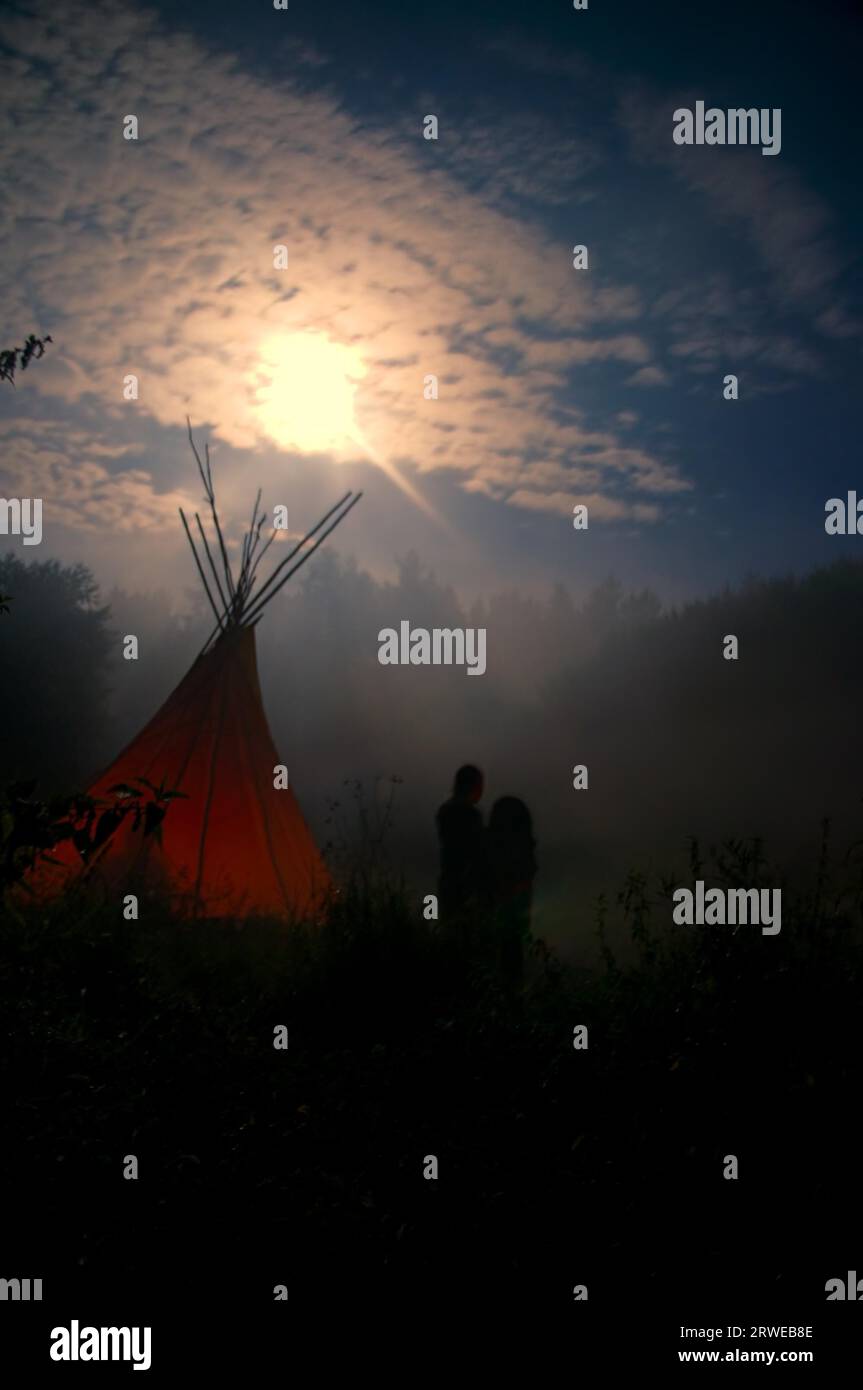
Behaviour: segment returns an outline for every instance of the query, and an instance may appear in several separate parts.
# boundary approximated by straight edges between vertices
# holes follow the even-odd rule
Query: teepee
[[[154,833],[143,834],[140,817],[127,815],[87,863],[67,840],[38,865],[32,880],[37,893],[53,894],[81,875],[112,892],[132,892],[143,883],[169,896],[177,910],[208,918],[258,916],[297,918],[317,915],[331,889],[330,877],[290,787],[267,725],[257,670],[254,629],[267,605],[350,511],[362,494],[347,493],[290,551],[258,588],[259,566],[278,532],[262,542],[264,520],[259,490],[242,547],[238,574],[232,568],[216,508],[208,446],[202,461],[189,426],[189,437],[206,495],[213,534],[210,538],[196,512],[197,547],[183,509],[179,512],[215,622],[214,628],[190,670],[141,732],[87,790],[96,802],[119,805],[143,786],[169,795],[163,819]]]

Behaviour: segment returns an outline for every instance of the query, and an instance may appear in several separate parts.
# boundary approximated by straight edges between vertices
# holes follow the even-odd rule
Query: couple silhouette
[[[492,807],[487,828],[478,807],[484,791],[484,775],[475,765],[463,765],[455,775],[452,795],[438,810],[436,820],[440,849],[440,869],[438,896],[442,921],[464,937],[474,922],[491,919],[501,972],[508,983],[517,984],[523,976],[524,946],[529,937],[533,881],[537,870],[530,812],[524,802],[513,796],[500,797]]]

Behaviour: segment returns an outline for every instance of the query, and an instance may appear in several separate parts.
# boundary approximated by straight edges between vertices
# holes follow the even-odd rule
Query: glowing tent
[[[212,551],[198,514],[194,515],[202,547],[199,553],[182,509],[181,516],[217,625],[190,670],[147,725],[88,790],[89,797],[118,806],[142,780],[177,795],[164,803],[167,812],[155,831],[146,835],[128,814],[88,863],[69,840],[62,842],[35,870],[30,883],[38,894],[53,894],[82,874],[112,891],[133,891],[141,881],[169,894],[177,908],[204,917],[268,916],[299,917],[317,914],[330,889],[330,878],[291,789],[280,784],[285,776],[266,721],[257,671],[254,628],[265,606],[354,506],[362,494],[348,494],[293,548],[256,592],[258,566],[277,533],[260,545],[264,518],[258,493],[236,580],[230,565],[215,504],[208,449],[203,463],[189,433],[209,505],[216,539]]]

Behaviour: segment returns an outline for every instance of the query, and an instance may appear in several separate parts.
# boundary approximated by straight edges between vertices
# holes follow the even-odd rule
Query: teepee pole
[[[258,507],[261,496],[261,489],[259,489],[256,497],[249,528],[243,537],[241,553],[239,578],[237,587],[239,592],[246,586],[248,576],[247,572],[250,560],[251,548],[254,538],[254,530]]]
[[[228,588],[235,603],[236,601],[236,590],[215,504],[215,496],[212,484],[212,479],[209,455],[209,445],[205,444],[205,454],[207,466],[208,490],[208,497],[213,522],[219,543]]]
[[[192,539],[191,533],[182,508],[178,508],[183,524],[203,585],[217,622],[219,630],[223,630],[222,620],[209,589],[205,575]]]
[[[251,605],[256,615],[252,624],[257,622],[263,610],[272,594],[265,596],[265,591],[279,572],[320,529],[334,513],[338,511],[352,495],[349,491],[341,500],[322,517],[319,521],[297,544],[270,577]],[[211,630],[206,640],[198,654],[199,658],[206,653],[219,629],[218,627]],[[351,504],[352,507],[362,494],[357,494]],[[272,542],[276,533],[274,532],[264,549]],[[338,519],[340,521],[350,508],[347,508]],[[330,529],[331,531],[338,522],[337,520]],[[263,551],[258,558],[263,558]],[[324,535],[321,540],[325,539]]]
[[[278,533],[275,528],[268,538],[259,554],[258,554],[250,568],[250,591],[255,582],[256,572],[258,567]],[[258,527],[258,542],[260,539],[260,529],[263,523],[263,517]]]
[[[246,544],[244,565],[244,569],[247,569],[250,563],[254,552],[255,540],[255,525],[262,494],[262,490],[259,487],[256,497],[249,529],[246,540]],[[263,522],[263,515],[260,521]]]
[[[222,608],[221,614],[215,601],[183,509],[179,509],[183,524],[204,589],[216,620],[216,627],[211,631],[199,653],[199,657],[207,652],[218,632],[225,633],[234,627],[256,625],[264,609],[270,601],[342,521],[362,495],[348,491],[298,542],[275,568],[252,599],[259,565],[279,533],[274,529],[261,547],[261,536],[266,512],[260,511],[261,493],[260,488],[254,502],[249,528],[242,540],[238,575],[235,583],[216,506],[208,442],[204,446],[203,460],[196,446],[190,420],[187,415],[188,437],[211,514],[224,574],[224,589],[214,552],[211,548],[199,512],[194,513],[204,553]],[[308,549],[304,549],[315,535],[318,539]]]
[[[236,594],[229,562],[216,508],[209,453],[209,445],[205,445],[206,468],[202,461],[194,441],[190,419],[187,415],[187,427],[189,440],[205,491],[218,541],[225,574],[226,585],[232,601],[236,601]]]
[[[205,552],[219,596],[223,613],[227,612],[229,606],[226,600],[219,581],[218,572],[212,557],[204,530],[198,513],[196,511],[195,518],[203,544]]]
[[[361,492],[356,494],[345,509],[319,538],[315,543],[284,576],[270,594],[265,598],[260,594],[244,621],[251,622],[261,615],[263,609],[279,591],[284,585],[299,569],[347,515],[363,495]]]
[[[299,551],[320,529],[345,503],[353,495],[350,491],[322,517],[319,521],[297,544],[286,557],[282,560],[263,585],[255,600],[255,606],[265,599],[267,592],[281,571],[294,557]]]

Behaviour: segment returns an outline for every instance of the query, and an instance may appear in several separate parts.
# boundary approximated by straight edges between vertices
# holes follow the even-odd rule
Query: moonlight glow
[[[341,451],[352,446],[365,447],[354,413],[356,387],[367,369],[358,350],[331,340],[323,334],[309,332],[272,337],[263,344],[256,374],[258,385],[255,394],[258,419],[269,436],[278,445],[308,453]]]

